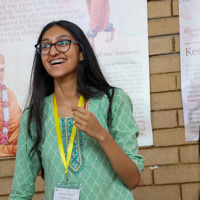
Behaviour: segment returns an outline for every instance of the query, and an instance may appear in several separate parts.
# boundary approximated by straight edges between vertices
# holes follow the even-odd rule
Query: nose
[[[55,44],[51,44],[53,45],[51,46],[49,54],[51,55],[55,55],[59,54],[59,51],[56,49]]]

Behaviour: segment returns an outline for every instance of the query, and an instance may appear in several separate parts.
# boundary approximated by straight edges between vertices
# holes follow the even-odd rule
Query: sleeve
[[[131,159],[136,165],[137,166],[140,173],[144,170],[144,160],[143,156],[139,155],[139,152],[137,138],[139,134],[139,130],[135,120],[133,116],[133,108],[132,103],[130,97],[121,90],[116,89],[113,101],[112,114],[113,119],[112,123],[111,132],[112,130],[112,135],[115,140],[123,150]]]
[[[15,167],[14,176],[11,194],[10,193],[9,200],[31,200],[33,195],[35,191],[35,180],[41,168],[40,155],[36,152],[31,160],[29,156],[30,149],[33,147],[33,143],[31,139],[28,137],[27,128],[28,111],[25,111],[22,116],[22,118],[20,124],[20,128],[18,141],[17,150],[16,163]]]

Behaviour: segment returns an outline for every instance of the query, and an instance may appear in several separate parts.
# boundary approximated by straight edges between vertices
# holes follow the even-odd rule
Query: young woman
[[[21,121],[14,178],[10,200],[25,199],[32,199],[35,189],[34,185],[36,177],[41,169],[44,171],[45,187],[45,200],[59,199],[60,195],[69,196],[69,189],[74,189],[70,195],[75,195],[74,191],[78,192],[80,200],[112,200],[133,199],[131,189],[135,188],[140,182],[140,174],[143,169],[143,157],[138,154],[138,148],[137,144],[138,128],[132,114],[132,104],[130,99],[122,90],[111,87],[106,81],[101,71],[93,51],[86,37],[80,28],[71,22],[65,21],[56,21],[45,26],[40,35],[36,46],[36,50],[33,66],[28,107],[24,112]]]

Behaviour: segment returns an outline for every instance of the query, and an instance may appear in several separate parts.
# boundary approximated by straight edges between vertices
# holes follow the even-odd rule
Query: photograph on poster
[[[140,129],[140,134],[138,141],[140,146],[152,145],[153,143],[150,113],[149,67],[148,52],[147,10],[147,5],[146,1],[129,0],[125,3],[106,0],[95,3],[91,0],[85,0],[85,4],[80,4],[79,0],[50,0],[52,1],[43,0],[31,1],[22,0],[18,1],[5,1],[0,4],[0,52],[6,59],[6,71],[5,82],[7,87],[11,89],[14,93],[21,109],[25,108],[25,101],[29,83],[33,57],[35,50],[34,46],[36,43],[39,33],[44,25],[52,21],[63,19],[68,20],[79,25],[88,37],[93,47],[96,54],[102,70],[106,78],[110,84],[123,89],[130,96],[133,103],[133,113],[138,125]],[[137,8],[133,12],[133,8]]]
[[[20,121],[22,113],[22,111],[18,104],[17,99],[15,95],[11,89],[7,88],[6,84],[4,83],[4,79],[6,72],[5,66],[5,62],[6,62],[4,57],[1,53],[0,56],[0,92],[1,90],[0,97],[0,148],[0,156],[15,156],[16,154],[17,147],[17,143],[19,128]]]
[[[109,0],[102,0],[98,1],[90,0],[86,0],[89,18],[89,29],[87,33],[88,38],[94,50],[95,48],[95,37],[97,40],[98,33],[102,32],[103,30],[105,33],[104,35],[105,39],[101,42],[111,43],[114,37],[115,29],[113,25],[110,20],[110,5]]]

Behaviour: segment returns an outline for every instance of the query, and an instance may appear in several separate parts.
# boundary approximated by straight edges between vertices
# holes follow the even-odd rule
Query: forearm
[[[106,129],[103,128],[102,133],[100,133],[101,136],[102,137],[97,140],[106,155],[112,166],[114,170],[119,177],[130,189],[134,189],[140,182],[140,173],[136,165],[125,153]]]

